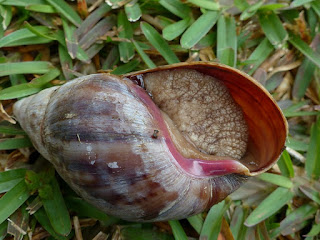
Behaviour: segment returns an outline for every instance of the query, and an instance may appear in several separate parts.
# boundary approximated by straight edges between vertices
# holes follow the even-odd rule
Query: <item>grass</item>
[[[319,116],[320,94],[320,36],[319,31],[320,5],[318,0],[284,0],[273,3],[266,1],[257,1],[253,4],[243,0],[236,0],[230,5],[224,5],[227,1],[194,0],[186,1],[173,0],[103,1],[28,0],[2,0],[0,4],[0,96],[1,104],[0,145],[0,239],[62,239],[206,239],[302,239],[313,240],[320,239],[320,120]],[[289,134],[285,150],[277,163],[270,171],[252,179],[224,201],[212,207],[210,211],[183,220],[158,223],[130,223],[107,215],[83,201],[70,189],[63,182],[48,163],[33,149],[30,141],[12,117],[12,105],[16,100],[36,93],[51,86],[60,85],[71,79],[103,70],[118,74],[184,61],[216,61],[239,69],[251,75],[268,89],[283,111],[289,123]]]

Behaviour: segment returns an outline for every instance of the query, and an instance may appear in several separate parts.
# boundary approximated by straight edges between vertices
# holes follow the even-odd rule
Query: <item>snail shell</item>
[[[267,170],[276,162],[282,151],[287,133],[287,125],[286,120],[268,92],[249,76],[235,69],[215,63],[195,62],[176,64],[128,74],[119,77],[108,74],[95,74],[75,79],[59,87],[53,87],[17,102],[14,106],[14,113],[23,128],[27,133],[38,151],[53,164],[59,174],[80,196],[106,213],[131,221],[158,221],[184,218],[202,212],[223,199],[235,190],[250,176],[256,175]],[[139,82],[146,90],[135,83]]]

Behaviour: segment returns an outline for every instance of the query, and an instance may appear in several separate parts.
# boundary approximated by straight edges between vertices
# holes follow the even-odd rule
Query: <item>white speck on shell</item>
[[[119,168],[118,163],[116,162],[110,162],[109,164],[108,162],[108,167],[111,168],[115,169],[113,168]]]
[[[92,146],[91,145],[87,145],[86,150],[87,148],[87,150],[89,154],[92,150]]]
[[[66,113],[65,116],[66,119],[71,119],[77,116],[77,114],[73,113]]]
[[[89,161],[91,159],[92,147],[91,145],[87,145],[86,148],[87,152],[86,156],[87,154]],[[91,161],[90,164],[93,165],[95,161]]]

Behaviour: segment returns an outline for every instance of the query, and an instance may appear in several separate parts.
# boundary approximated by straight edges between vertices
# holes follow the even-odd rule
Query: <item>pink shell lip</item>
[[[193,69],[221,80],[228,88],[230,93],[234,99],[242,109],[249,128],[249,138],[247,151],[245,155],[239,162],[235,160],[225,158],[215,161],[210,161],[198,159],[180,159],[181,155],[168,144],[168,146],[175,157],[180,166],[192,175],[200,176],[223,175],[233,173],[239,173],[245,175],[254,176],[266,171],[274,165],[283,151],[285,142],[288,132],[288,127],[286,119],[268,91],[254,79],[241,71],[225,65],[211,62],[189,62],[187,63],[179,63],[171,65],[161,66],[154,69],[150,69],[127,74],[122,76],[132,79],[137,78],[137,76],[152,72],[181,68]]]
[[[146,94],[144,90],[136,85],[133,85],[131,89],[148,107],[153,116],[157,121],[161,130],[161,133],[165,140],[165,143],[176,162],[178,166],[191,175],[196,177],[219,176],[235,173],[246,175],[250,175],[249,169],[238,161],[225,157],[221,158],[221,160],[210,161],[206,160],[186,158],[181,155],[174,145],[166,125],[159,109],[153,102],[151,98]],[[153,137],[152,135],[149,137]]]

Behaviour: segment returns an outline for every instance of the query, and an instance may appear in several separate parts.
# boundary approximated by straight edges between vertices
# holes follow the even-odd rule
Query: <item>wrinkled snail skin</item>
[[[121,77],[105,74],[95,74],[73,80],[60,87],[55,87],[44,90],[37,94],[21,100],[14,105],[14,113],[22,128],[26,131],[37,150],[52,163],[59,174],[80,196],[101,210],[111,215],[130,221],[161,221],[171,219],[181,219],[202,212],[223,199],[235,190],[250,176],[266,170],[272,166],[281,152],[286,134],[286,123],[279,109],[272,105],[274,100],[267,100],[266,105],[274,107],[272,113],[277,115],[275,122],[270,124],[271,119],[263,120],[263,123],[253,124],[248,114],[253,109],[249,108],[244,110],[244,117],[248,123],[249,134],[247,151],[239,161],[229,156],[216,157],[192,150],[184,151],[179,149],[193,145],[182,137],[176,127],[157,106],[145,90],[128,79],[146,72],[138,72]],[[259,130],[251,129],[257,125],[277,129],[277,133],[267,135],[267,141],[277,137],[276,144],[270,144],[269,149],[257,147],[261,138],[254,139]],[[262,154],[256,165],[251,163]],[[224,68],[219,65],[206,64],[216,68]],[[178,64],[177,67],[192,66],[188,64]],[[204,63],[194,63],[195,69]],[[234,92],[230,90],[231,95],[237,102]],[[263,92],[263,98],[271,98]],[[168,66],[158,70],[172,68]]]

